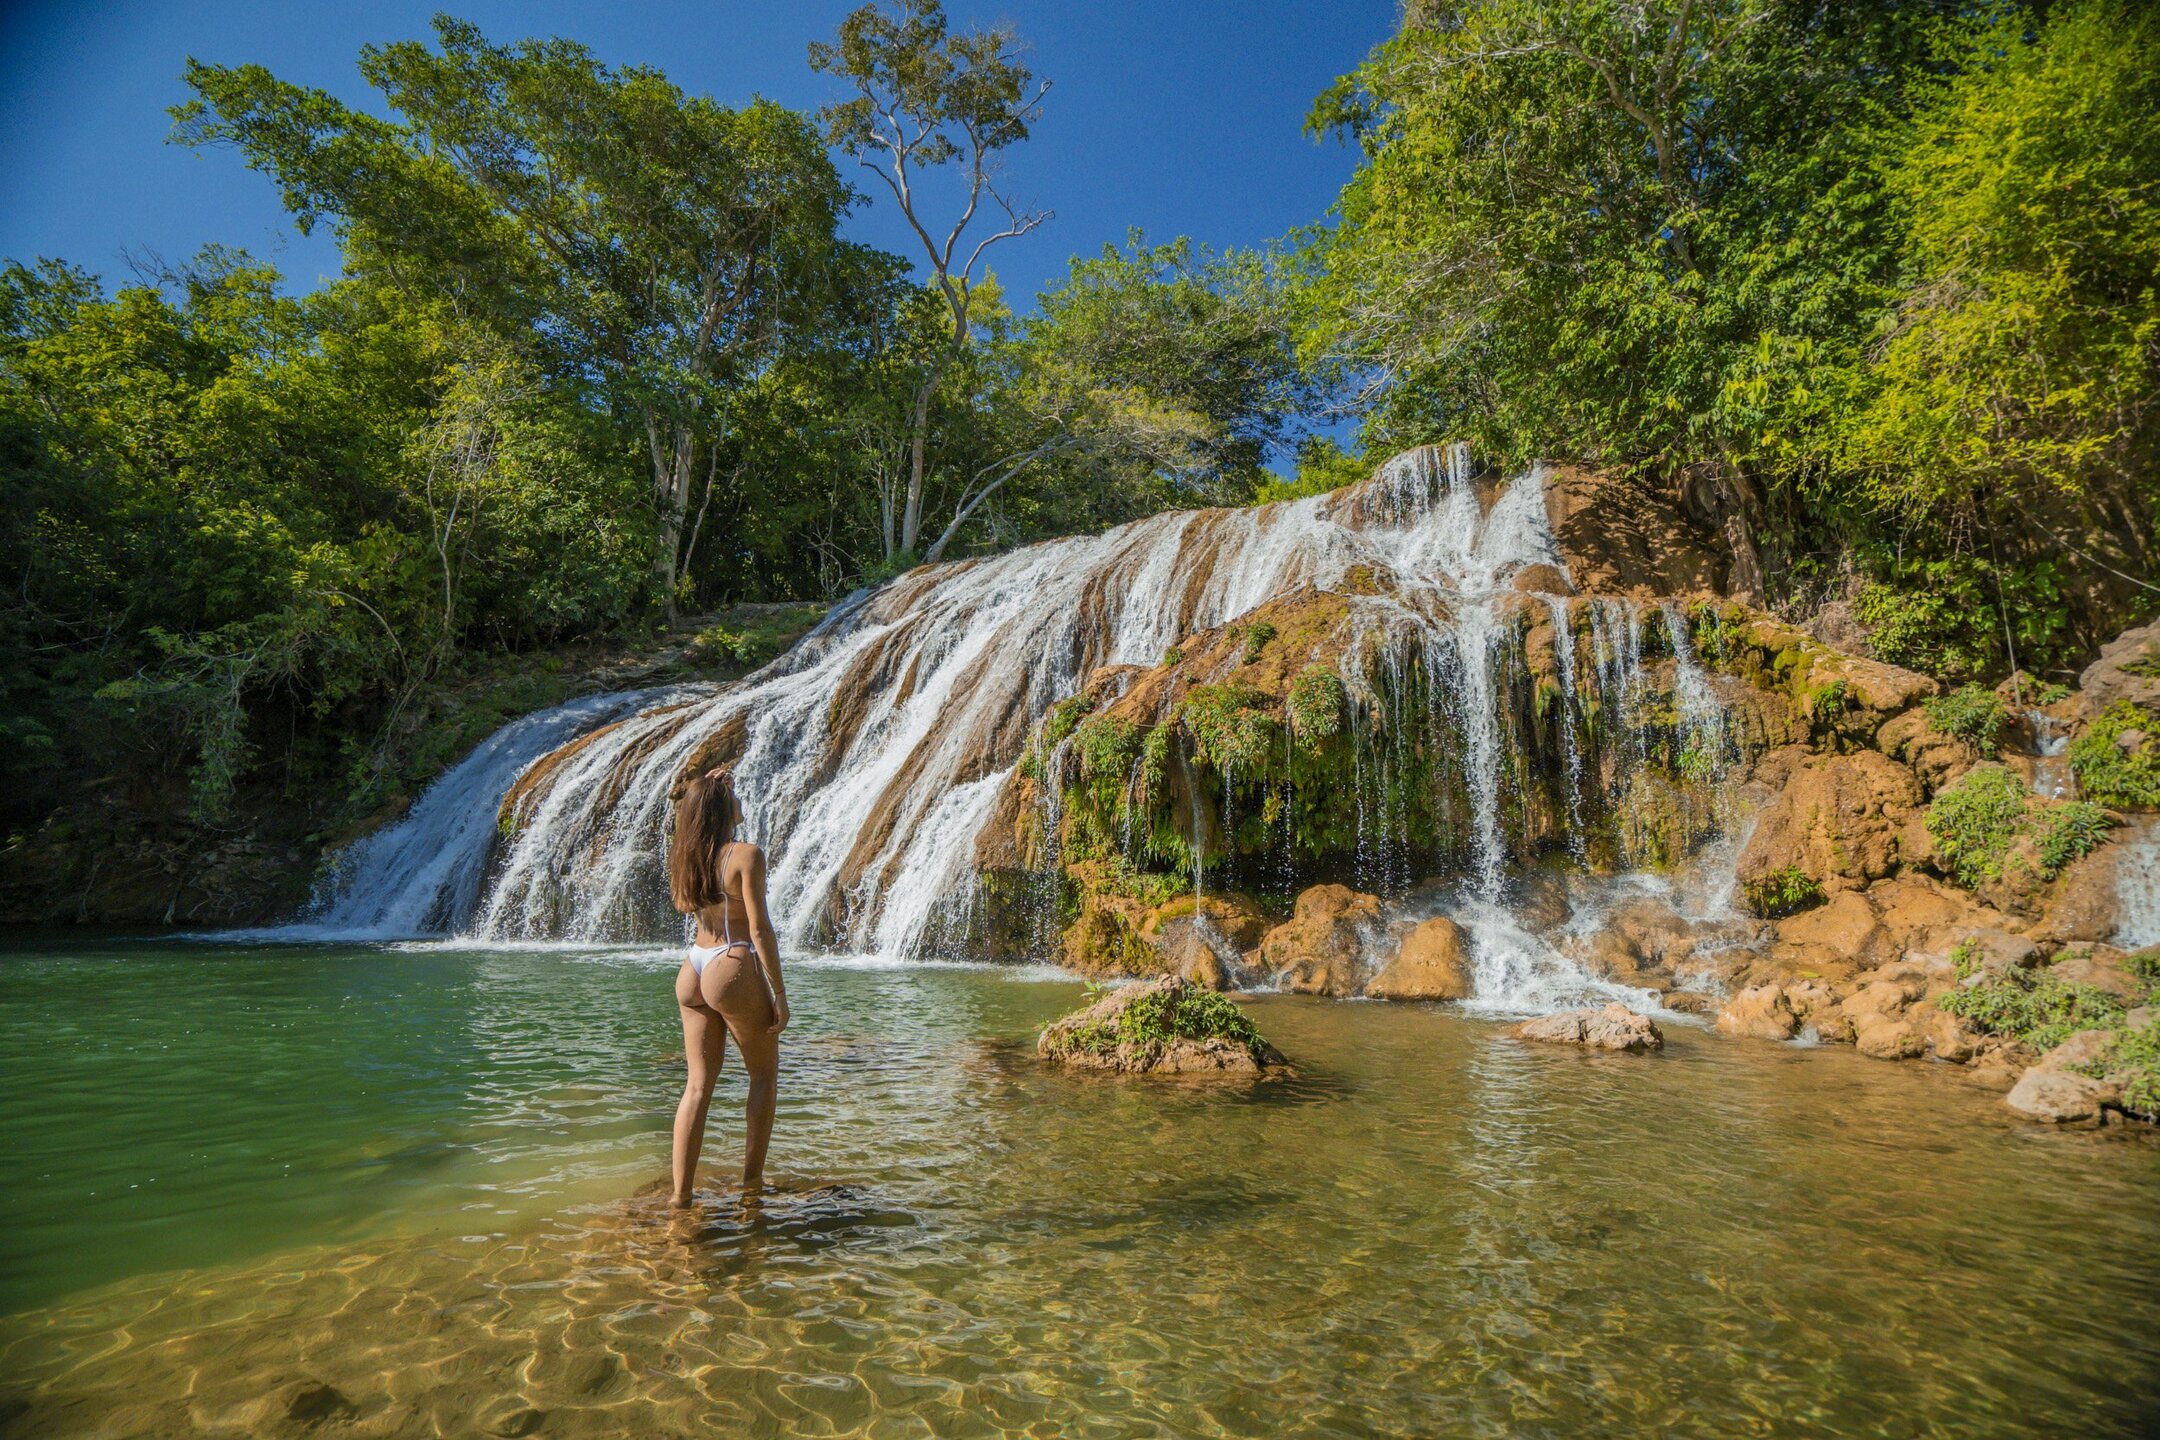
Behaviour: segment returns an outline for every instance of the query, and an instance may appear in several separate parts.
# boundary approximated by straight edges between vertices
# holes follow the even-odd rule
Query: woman
[[[689,1073],[673,1127],[672,1204],[689,1206],[710,1100],[723,1061],[727,1036],[732,1032],[749,1075],[743,1179],[746,1191],[760,1186],[775,1109],[779,1035],[790,1019],[774,933],[767,908],[765,858],[758,846],[733,839],[742,816],[729,771],[716,768],[690,782],[676,804],[670,860],[670,887],[677,910],[696,918],[694,943],[675,980]]]

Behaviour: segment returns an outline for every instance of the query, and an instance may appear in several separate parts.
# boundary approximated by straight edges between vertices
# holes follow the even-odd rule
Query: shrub
[[[1267,697],[1247,687],[1232,685],[1195,686],[1179,709],[1179,718],[1194,741],[1198,755],[1220,773],[1258,775],[1264,771],[1278,726],[1274,718],[1263,710]]]
[[[2087,984],[2062,980],[2045,971],[2010,970],[1999,976],[1970,980],[1936,1002],[1942,1011],[1968,1019],[1989,1033],[2013,1038],[2040,1052],[2048,1051],[2081,1030],[2112,1028],[2124,1015],[2124,1004],[2111,993]]]
[[[1278,636],[1277,627],[1265,620],[1259,620],[1246,628],[1242,659],[1245,664],[1255,664],[1262,656],[1266,646]]]
[[[1293,681],[1288,698],[1288,717],[1292,733],[1310,748],[1316,748],[1340,731],[1345,703],[1345,691],[1339,676],[1324,665],[1314,664],[1306,667]]]
[[[2084,797],[2098,804],[2121,809],[2160,809],[2160,739],[2155,739],[2160,720],[2131,702],[2121,701],[2108,708],[2068,748],[2069,761]],[[2123,744],[2126,735],[2133,743]]]
[[[1958,883],[1970,889],[2001,876],[2003,862],[2022,827],[2028,798],[2022,780],[2001,764],[1982,764],[1940,793],[1926,814],[1925,826],[1943,860]]]
[[[1082,779],[1091,779],[1106,776],[1122,779],[1142,750],[1142,727],[1125,717],[1111,713],[1091,714],[1077,724],[1072,733],[1072,748],[1078,759]]]
[[[1788,866],[1743,884],[1743,892],[1750,909],[1759,916],[1774,918],[1791,914],[1825,898],[1820,882],[1797,866]]]
[[[2089,853],[2101,843],[2115,822],[2101,806],[2080,801],[2059,804],[2046,808],[2034,819],[2037,847],[2043,875],[2051,877],[2072,861]]]
[[[1925,701],[1924,710],[1934,728],[1974,746],[1985,758],[1994,759],[1999,753],[1998,737],[2009,719],[2008,707],[1998,694],[1975,684],[1965,684],[1948,694]]]
[[[1183,649],[1175,644],[1164,649],[1161,659],[1161,665],[1166,668],[1173,668],[1181,664],[1184,657]]]

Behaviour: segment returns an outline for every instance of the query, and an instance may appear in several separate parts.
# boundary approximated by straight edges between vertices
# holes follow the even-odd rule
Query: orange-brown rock
[[[2082,718],[2091,719],[2119,701],[2126,701],[2160,713],[2160,620],[2145,626],[2129,629],[2107,644],[2080,676],[2077,706]]]
[[[1800,1021],[1786,997],[1783,987],[1775,984],[1766,984],[1745,989],[1731,999],[1718,1013],[1714,1026],[1719,1032],[1734,1036],[1782,1041],[1791,1038],[1799,1029]]]
[[[1148,914],[1140,932],[1160,953],[1162,970],[1219,991],[1241,985],[1256,977],[1247,959],[1267,930],[1267,922],[1256,903],[1242,896],[1182,897]]]
[[[1364,982],[1367,935],[1377,930],[1380,918],[1378,897],[1338,884],[1320,884],[1298,895],[1292,919],[1267,933],[1260,945],[1260,961],[1267,970],[1284,975],[1293,991],[1338,996],[1357,994]]]
[[[1472,992],[1470,964],[1462,932],[1450,918],[1434,917],[1419,924],[1406,936],[1395,957],[1367,984],[1366,993],[1375,998],[1391,1000],[1458,1000],[1468,998]]]
[[[1875,744],[1885,754],[1910,766],[1930,796],[1953,782],[1982,759],[1974,746],[1936,729],[1923,706],[1914,706],[1886,722],[1876,733]]]
[[[2125,849],[2121,843],[2105,844],[2068,865],[2056,880],[2039,935],[2057,942],[2100,942],[2112,938],[2120,919],[2121,905],[2117,868]]]
[[[1874,750],[1849,754],[1812,756],[1786,763],[1782,786],[1758,815],[1756,826],[1737,863],[1742,885],[1761,881],[1790,869],[1808,876],[1829,893],[1859,888],[1893,873],[1901,864],[1928,853],[1919,782],[1910,770]]]
[[[1665,597],[1721,590],[1724,577],[1723,548],[1692,522],[1669,494],[1643,481],[1574,466],[1557,466],[1546,471],[1545,498],[1548,522],[1576,589],[1585,593]]]

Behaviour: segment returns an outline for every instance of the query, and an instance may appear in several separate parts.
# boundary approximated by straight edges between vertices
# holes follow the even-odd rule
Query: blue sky
[[[999,5],[947,0],[954,24],[1012,22],[1053,87],[1034,139],[1011,154],[1009,176],[1019,197],[1057,212],[1043,230],[993,250],[993,263],[1018,303],[1063,273],[1068,259],[1142,226],[1154,240],[1186,234],[1217,247],[1254,244],[1325,216],[1355,157],[1337,141],[1308,139],[1301,124],[1314,96],[1388,34],[1396,18],[1395,0],[1254,0],[1206,5],[1193,0],[1011,0]],[[188,56],[214,63],[261,63],[286,80],[326,88],[354,104],[373,101],[354,64],[363,43],[425,36],[437,3],[296,3],[4,0],[0,19],[0,258],[62,257],[118,282],[129,277],[124,251],[181,261],[209,242],[240,246],[277,263],[300,288],[337,269],[326,227],[310,238],[295,233],[270,183],[229,152],[200,153],[167,143],[167,107],[187,97],[179,75]],[[806,43],[829,35],[852,5],[843,0],[749,3],[738,0],[620,0],[607,4],[497,2],[447,6],[499,41],[554,33],[582,41],[609,65],[656,64],[683,88],[739,104],[755,93],[804,109],[837,97],[834,82],[807,69]],[[850,234],[913,255],[889,200],[857,211]]]

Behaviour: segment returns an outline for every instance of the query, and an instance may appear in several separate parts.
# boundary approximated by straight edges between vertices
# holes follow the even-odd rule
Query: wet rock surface
[[[1663,1034],[1651,1019],[1615,1001],[1601,1007],[1571,1010],[1533,1019],[1515,1026],[1513,1033],[1522,1039],[1641,1054],[1664,1047]]]
[[[1435,917],[1421,922],[1406,936],[1395,957],[1368,983],[1365,993],[1374,998],[1392,1000],[1461,1000],[1473,993],[1470,964],[1461,927],[1448,917]]]

